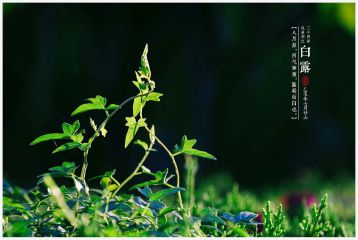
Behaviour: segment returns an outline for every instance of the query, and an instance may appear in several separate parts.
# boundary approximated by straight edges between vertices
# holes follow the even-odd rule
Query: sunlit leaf
[[[144,96],[140,97],[138,97],[133,100],[133,117],[135,117],[139,114],[141,109],[144,107],[145,103]]]
[[[150,169],[149,169],[143,165],[142,164],[141,168],[144,173],[150,174],[151,173]]]
[[[30,145],[34,145],[39,143],[52,140],[68,139],[71,137],[67,134],[63,133],[49,133],[51,134],[46,134],[39,137],[34,140],[30,143]]]
[[[180,188],[176,187],[174,188],[170,188],[162,190],[159,191],[155,193],[152,196],[151,195],[149,200],[152,201],[160,200],[168,196],[176,193],[182,191],[186,190],[185,189],[178,187]]]
[[[188,155],[193,155],[199,157],[215,160],[217,160],[214,156],[204,151],[201,151],[196,149],[193,149],[184,151],[183,152]]]
[[[97,129],[97,126],[92,118],[90,118],[90,124],[94,131],[98,130]]]
[[[138,123],[134,117],[126,117],[127,122],[126,125],[128,128],[126,135],[125,142],[125,148],[128,146],[133,139],[139,128],[142,127],[146,126],[145,119],[146,118],[140,119],[139,118]]]
[[[81,105],[72,112],[71,116],[74,116],[78,114],[93,110],[102,110],[105,108],[102,105],[90,103],[86,103]]]
[[[108,110],[114,110],[120,107],[118,106],[120,105],[115,104],[111,104],[107,107],[105,108]]]
[[[150,79],[151,75],[150,67],[149,64],[147,55],[148,53],[148,43],[147,45],[146,43],[145,48],[141,57],[141,66],[138,68],[140,69],[139,71],[141,75],[146,77]]]
[[[168,207],[161,209],[158,215],[158,216],[162,216],[169,213],[177,210],[177,207]]]
[[[100,105],[104,108],[107,102],[107,99],[99,95],[98,95],[94,98],[88,98],[87,100],[94,104],[96,104]]]
[[[83,139],[84,138],[82,134],[77,134],[72,136],[71,135],[71,140],[73,140],[75,142],[81,143]]]
[[[204,151],[198,150],[193,148],[197,141],[196,139],[192,139],[190,140],[184,135],[181,141],[181,145],[175,145],[174,150],[175,153],[184,153],[184,154],[196,156],[209,159],[216,160],[218,160],[214,156]]]
[[[148,144],[145,142],[138,139],[133,143],[138,145],[141,146],[146,152],[148,148]]]
[[[106,137],[107,131],[103,126],[100,130],[102,136],[105,137]]]
[[[55,153],[68,150],[76,148],[80,148],[82,145],[81,143],[77,142],[68,142],[70,143],[66,143],[62,145],[55,149],[52,153]]]
[[[165,171],[158,171],[155,173],[150,173],[149,171],[149,174],[155,177],[155,179],[143,182],[135,185],[130,188],[131,189],[141,188],[142,187],[154,185],[158,185],[166,183],[167,179],[166,178],[168,173],[168,169],[163,170]]]
[[[160,97],[164,95],[161,93],[156,92],[152,92],[150,93],[145,97],[145,101],[160,101]]]
[[[71,135],[75,134],[76,131],[80,128],[80,124],[79,120],[78,120],[73,123],[75,124],[71,124],[64,122],[62,125],[63,132],[66,134]]]

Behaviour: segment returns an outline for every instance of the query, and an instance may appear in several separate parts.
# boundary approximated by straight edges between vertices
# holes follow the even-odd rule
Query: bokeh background
[[[268,184],[273,185],[299,177],[310,171],[324,180],[339,176],[354,177],[355,155],[355,104],[355,4],[349,4],[62,4],[16,4],[4,3],[3,7],[4,151],[4,178],[25,188],[36,185],[36,176],[63,161],[75,161],[78,165],[82,163],[81,151],[65,152],[51,155],[56,143],[50,142],[30,147],[29,143],[41,134],[61,131],[61,123],[79,119],[90,135],[89,118],[86,114],[71,119],[70,113],[87,98],[98,94],[106,97],[110,103],[118,103],[137,92],[132,83],[145,43],[149,43],[149,61],[158,91],[164,93],[160,103],[149,102],[144,112],[150,123],[154,123],[159,137],[172,147],[181,140],[182,135],[198,139],[198,147],[215,155],[219,161],[200,160],[199,178],[209,179],[212,174],[220,172],[232,177],[244,187],[258,188]],[[98,137],[90,153],[88,177],[116,168],[119,179],[124,179],[137,164],[142,151],[135,144],[124,150],[125,124],[124,118],[132,113],[130,104],[108,124],[109,133],[105,139]],[[308,121],[290,121],[291,80],[290,75],[291,49],[290,26],[310,25],[312,34],[311,82]],[[163,151],[157,151],[146,164],[151,170],[171,169],[170,161]],[[98,124],[103,117],[102,113],[90,113]],[[180,168],[184,163],[179,160]]]

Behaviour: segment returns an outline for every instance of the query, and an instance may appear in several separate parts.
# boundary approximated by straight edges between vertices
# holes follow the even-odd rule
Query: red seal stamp
[[[309,77],[305,76],[303,76],[302,80],[302,84],[305,88],[306,87],[308,86],[310,81]]]

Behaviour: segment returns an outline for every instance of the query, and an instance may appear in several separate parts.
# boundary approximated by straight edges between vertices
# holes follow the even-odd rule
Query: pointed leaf
[[[141,66],[139,67],[140,71],[139,71],[141,75],[142,75],[150,79],[151,73],[147,56],[148,52],[148,44],[146,44],[145,48],[141,57]]]
[[[81,147],[82,145],[81,143],[75,142],[68,142],[70,143],[66,143],[62,145],[55,149],[52,153],[55,153],[68,150]]]
[[[61,166],[57,166],[49,168],[50,171],[59,172],[63,173],[64,174],[69,174],[73,173],[76,167],[74,162],[70,162],[64,161],[66,162],[63,162]]]
[[[132,106],[133,113],[133,117],[135,117],[139,114],[141,109],[144,107],[145,103],[144,96],[140,97],[138,97],[133,100],[133,108]]]
[[[128,146],[133,139],[135,135],[140,127],[146,126],[145,119],[146,118],[140,119],[139,118],[138,123],[134,117],[126,117],[127,122],[126,125],[128,128],[126,135],[125,142],[125,148]]]
[[[94,131],[98,130],[97,129],[97,127],[93,119],[91,117],[90,119],[90,124]]]
[[[190,140],[184,135],[181,141],[181,145],[175,145],[174,150],[175,153],[184,153],[188,155],[192,155],[204,158],[212,159],[213,160],[217,160],[214,156],[204,151],[198,150],[193,148],[197,141],[196,139],[192,139]]]
[[[138,191],[148,199],[153,195],[153,194],[150,188],[146,186],[147,187],[142,188],[144,189],[138,188]]]
[[[78,114],[93,110],[103,110],[104,108],[103,106],[99,104],[87,103],[81,105],[72,112],[71,116],[74,116]]]
[[[192,150],[187,150],[183,151],[184,153],[188,155],[192,155],[204,158],[215,160],[218,160],[214,156],[204,151],[202,151],[195,149],[190,149]]]
[[[108,110],[114,110],[120,107],[118,106],[120,105],[115,104],[111,104],[107,107],[105,108]]]
[[[154,173],[147,173],[152,175],[156,178],[155,179],[143,182],[135,185],[130,188],[131,189],[141,188],[142,187],[154,185],[158,185],[166,183],[166,177],[168,173],[168,169],[163,170],[165,171],[157,171],[157,172],[153,174]]]
[[[102,136],[105,137],[106,137],[107,131],[103,126],[100,130]]]
[[[150,197],[150,201],[152,201],[161,200],[161,199],[173,194],[174,194],[181,191],[185,190],[185,189],[178,187],[180,188],[174,187],[176,188],[171,188],[162,190],[155,193]]]
[[[71,135],[71,140],[73,140],[75,142],[81,143],[83,139],[84,138],[82,134],[77,134],[72,136]]]
[[[150,169],[149,169],[143,165],[142,164],[141,168],[144,173],[151,174],[151,173]]]
[[[162,209],[159,211],[158,217],[162,216],[166,214],[177,210],[177,207],[166,207]]]
[[[152,92],[146,96],[145,101],[160,101],[160,97],[164,95],[161,93],[156,92]]]
[[[146,151],[148,148],[148,144],[145,142],[138,139],[133,143],[139,145],[140,146]]]
[[[63,133],[49,133],[51,134],[46,134],[39,137],[34,140],[30,143],[30,145],[34,145],[39,143],[41,142],[53,140],[68,139],[71,137],[67,134]]]

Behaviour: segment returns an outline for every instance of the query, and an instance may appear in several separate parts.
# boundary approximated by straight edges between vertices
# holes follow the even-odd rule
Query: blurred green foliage
[[[353,36],[354,36],[355,32],[355,4],[353,3],[333,4],[335,3],[326,3],[324,4],[320,4],[320,10],[322,14],[322,19],[326,20],[329,24],[333,24],[337,22],[347,31]]]

